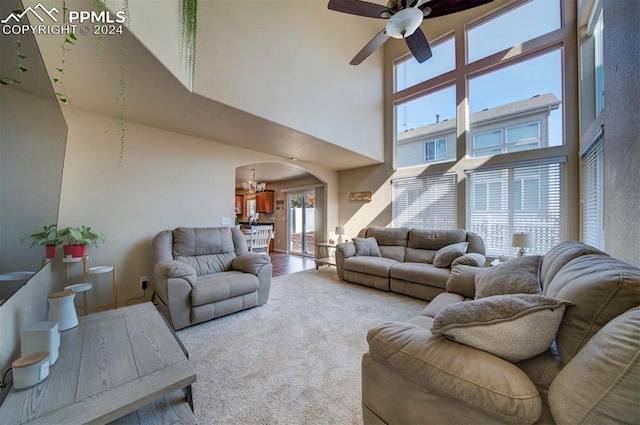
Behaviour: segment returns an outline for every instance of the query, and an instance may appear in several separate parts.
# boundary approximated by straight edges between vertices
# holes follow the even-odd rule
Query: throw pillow
[[[445,307],[435,316],[431,330],[432,334],[440,334],[451,340],[485,351],[512,362],[518,362],[532,357],[546,351],[554,340],[566,307],[570,302],[533,294],[519,294],[494,296],[476,300],[455,303]]]
[[[371,256],[380,257],[382,256],[377,242],[376,238],[372,237],[364,238],[359,238],[357,237],[353,239],[355,245],[356,251],[356,256]]]
[[[540,294],[542,291],[539,279],[539,268],[541,256],[532,255],[523,257],[512,259],[493,267],[485,268],[477,271],[475,278],[475,300],[489,296],[511,294]]]
[[[433,262],[433,266],[441,268],[449,267],[454,260],[459,257],[465,254],[468,246],[468,242],[460,242],[458,243],[450,244],[438,250],[435,255]]]

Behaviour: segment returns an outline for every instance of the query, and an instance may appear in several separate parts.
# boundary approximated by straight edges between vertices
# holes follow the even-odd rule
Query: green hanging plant
[[[181,33],[182,37],[181,56],[189,78],[189,85],[192,86],[195,71],[196,55],[197,16],[197,12],[198,0],[182,0],[182,22]]]
[[[58,67],[56,67],[58,74],[52,78],[53,83],[59,88],[54,87],[55,93],[59,101],[65,104],[69,102],[64,83],[64,69],[66,65],[70,64],[66,57],[67,52],[69,52],[71,45],[74,45],[77,40],[74,32],[71,32],[64,40],[60,45],[62,52],[61,65]]]
[[[127,128],[125,118],[126,101],[125,90],[125,64],[127,31],[126,30],[121,34],[120,53],[120,60],[119,75],[120,91],[117,100],[117,109],[115,117],[117,124],[118,131],[120,142],[119,162],[121,163],[124,157],[126,138],[126,134]],[[126,16],[126,21],[129,22],[129,0],[124,0],[123,11]]]
[[[21,81],[14,77],[14,73],[18,71],[22,73],[26,72],[28,69],[22,65],[22,61],[28,57],[19,52],[22,46],[21,42],[18,38],[15,42],[16,46],[16,55],[15,62],[13,67],[7,76],[0,76],[0,85],[6,85],[17,84]],[[13,13],[21,13],[21,10],[17,10]]]

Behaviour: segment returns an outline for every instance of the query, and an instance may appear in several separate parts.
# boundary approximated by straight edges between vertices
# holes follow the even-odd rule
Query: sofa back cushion
[[[543,293],[548,296],[573,302],[575,304],[567,308],[557,336],[557,347],[564,366],[579,352],[596,333],[610,321],[629,309],[640,305],[640,269],[604,254],[603,253],[581,255],[574,258],[557,271],[553,268],[554,273],[552,280],[546,279]],[[574,250],[564,251],[567,253],[579,250],[586,252],[584,244],[578,244]],[[542,261],[543,270],[548,259],[546,254]],[[554,263],[559,260],[557,256],[550,258]],[[552,268],[546,268],[547,277]]]
[[[231,228],[226,227],[214,228],[200,228],[180,227],[173,230],[173,256],[175,260],[184,262],[190,265],[195,269],[198,276],[227,271],[231,270],[231,263],[236,256],[234,241]]]
[[[547,252],[542,259],[540,271],[540,282],[544,292],[548,284],[561,269],[570,261],[580,256],[590,254],[595,254],[608,255],[603,252],[595,248],[580,242],[570,241],[565,241],[556,245]]]
[[[370,227],[366,231],[366,237],[374,237],[377,241],[379,246],[397,246],[406,247],[409,236],[409,228]]]
[[[436,251],[448,245],[466,241],[467,233],[465,230],[461,229],[437,230],[439,229],[412,229],[409,234],[408,248],[434,250]]]
[[[593,337],[566,367],[562,369],[551,385],[549,391],[549,404],[556,423],[561,424],[636,424],[640,422],[640,365],[638,359],[640,355],[640,308],[634,308],[615,318]]]
[[[409,228],[403,228],[371,227],[369,227],[363,232],[365,237],[374,237],[378,244],[382,257],[389,258],[401,262],[405,262],[405,251],[409,235]]]
[[[425,263],[432,264],[437,250],[422,249],[410,248],[406,248],[405,258],[404,262]]]

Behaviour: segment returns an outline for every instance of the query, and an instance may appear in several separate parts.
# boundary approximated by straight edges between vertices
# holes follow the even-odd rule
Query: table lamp
[[[527,233],[514,233],[512,236],[511,246],[518,248],[517,253],[517,257],[521,257],[526,255],[526,248],[533,247],[533,238],[531,234]]]
[[[339,244],[344,242],[344,240],[342,236],[345,234],[345,230],[343,226],[337,226],[334,233],[338,235],[338,239],[337,243]]]

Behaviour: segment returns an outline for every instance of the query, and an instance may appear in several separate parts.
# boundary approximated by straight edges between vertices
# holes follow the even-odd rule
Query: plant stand
[[[115,266],[97,266],[89,268],[88,263],[89,258],[86,254],[85,256],[76,258],[74,257],[66,257],[62,259],[65,266],[65,290],[70,290],[83,293],[83,305],[81,307],[84,315],[94,312],[103,310],[107,308],[117,309],[117,297],[116,270]],[[96,275],[104,274],[105,273],[111,273],[112,297],[111,302],[91,307],[88,306],[87,295],[87,291],[93,289],[93,284],[90,280],[91,278],[96,279]],[[82,262],[83,267],[82,276],[83,282],[74,284],[69,284],[69,273],[71,265]]]

